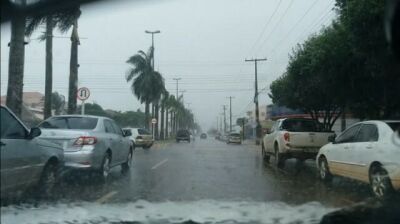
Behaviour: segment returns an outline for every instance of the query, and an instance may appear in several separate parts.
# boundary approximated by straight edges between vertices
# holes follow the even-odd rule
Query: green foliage
[[[323,29],[319,34],[312,36],[294,50],[290,58],[286,73],[272,83],[270,87],[271,92],[270,96],[274,103],[294,109],[300,109],[307,112],[315,119],[322,119],[326,129],[330,129],[344,107],[360,118],[387,118],[399,116],[400,106],[398,91],[400,84],[399,68],[396,64],[386,45],[383,28],[384,1],[376,0],[359,1],[355,0],[337,0],[336,8],[340,17],[328,27]]]

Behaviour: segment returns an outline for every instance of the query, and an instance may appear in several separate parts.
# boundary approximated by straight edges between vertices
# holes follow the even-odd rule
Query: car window
[[[377,141],[378,139],[378,130],[376,126],[377,125],[369,124],[365,124],[361,126],[360,131],[359,131],[355,140],[357,142],[366,142]]]
[[[106,134],[107,133],[116,133],[116,131],[115,131],[113,126],[111,122],[112,121],[106,120],[104,120],[104,125]]]
[[[337,137],[336,142],[337,143],[346,143],[355,141],[355,136],[356,138],[357,133],[360,128],[361,125],[359,124],[360,125],[356,125],[346,130],[340,135]]]
[[[91,130],[95,128],[96,128],[98,120],[97,118],[85,117],[53,117],[46,120],[39,125],[40,128],[49,129],[72,129],[87,130]]]
[[[282,127],[283,129],[288,131],[295,132],[314,132],[318,131],[318,126],[317,126],[315,121],[311,120],[290,119],[288,119],[284,121],[283,120]]]
[[[17,119],[8,112],[5,108],[1,108],[1,132],[0,134],[2,139],[21,139],[25,138],[27,134],[27,130],[23,127]]]
[[[138,134],[143,135],[150,135],[150,132],[146,131],[148,130],[142,129],[138,129]]]
[[[123,129],[123,132],[128,135],[132,135],[132,133],[131,129]]]
[[[116,134],[121,135],[122,137],[123,133],[120,127],[113,121],[111,121],[112,124],[114,128]]]

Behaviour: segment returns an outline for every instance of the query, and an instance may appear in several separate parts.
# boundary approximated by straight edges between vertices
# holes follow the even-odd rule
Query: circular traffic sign
[[[88,99],[90,95],[90,92],[88,88],[86,87],[82,87],[78,89],[77,93],[77,97],[79,100],[84,101]]]
[[[156,124],[157,123],[157,119],[154,118],[151,120],[152,124]]]

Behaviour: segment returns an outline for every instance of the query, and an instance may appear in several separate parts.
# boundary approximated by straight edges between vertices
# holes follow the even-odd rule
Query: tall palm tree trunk
[[[52,90],[53,76],[52,78],[53,68],[52,64],[53,58],[52,52],[53,44],[53,18],[50,14],[46,19],[46,58],[45,79],[46,77],[45,84],[45,89],[44,110],[44,119],[46,119],[52,115],[51,111],[52,103]]]
[[[18,117],[21,117],[22,110],[23,88],[24,65],[25,47],[24,36],[25,38],[25,29],[26,17],[22,13],[14,16],[11,20],[11,36],[9,56],[9,63],[7,95],[6,104]]]
[[[163,140],[165,139],[164,127],[166,126],[164,126],[165,120],[164,121],[165,116],[164,118],[165,112],[165,103],[162,103],[161,106],[161,115],[160,130],[160,139]]]
[[[155,132],[155,138],[158,140],[160,136],[159,135],[159,123],[160,125],[159,116],[159,105],[158,101],[155,105],[155,114],[154,118],[158,121],[157,122],[154,127],[155,127],[154,134]]]
[[[149,111],[150,113],[149,109],[150,111],[150,104],[149,102],[145,102],[145,122],[144,120],[145,125],[145,129],[148,130],[149,130],[150,118]]]
[[[68,106],[68,114],[72,114],[77,113],[77,101],[78,79],[78,50],[79,40],[77,28],[77,19],[74,23],[71,38],[71,45],[70,66],[70,70],[69,85]]]
[[[169,130],[168,128],[169,122],[167,121],[169,121],[168,117],[169,119],[168,115],[169,111],[168,113],[168,108],[166,108],[165,111],[165,139],[168,139],[169,135],[168,130]]]

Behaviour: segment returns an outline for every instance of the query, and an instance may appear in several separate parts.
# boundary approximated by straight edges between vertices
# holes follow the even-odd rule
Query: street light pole
[[[145,33],[150,34],[151,34],[152,38],[152,68],[154,71],[154,59],[155,55],[154,57],[155,54],[154,51],[155,53],[154,48],[154,34],[157,34],[162,33],[158,30],[154,31],[150,31],[146,30]]]
[[[223,111],[224,121],[224,133],[226,133],[226,105],[223,105],[223,109],[224,113]]]
[[[228,97],[230,101],[230,132],[232,132],[232,98],[235,98],[231,96]]]
[[[261,127],[259,119],[259,112],[258,93],[258,86],[257,67],[257,62],[260,61],[264,61],[268,60],[265,58],[261,58],[263,59],[245,59],[245,62],[254,62],[255,66],[255,93],[254,100],[255,104],[256,122],[256,144],[258,145],[260,144],[261,132]]]
[[[172,79],[176,81],[176,100],[178,100],[178,84],[180,79],[181,81],[181,78],[174,78]]]

